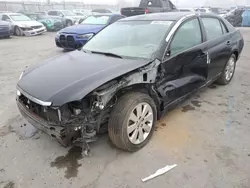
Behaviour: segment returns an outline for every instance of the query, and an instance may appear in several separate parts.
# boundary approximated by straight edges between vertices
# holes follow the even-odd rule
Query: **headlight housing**
[[[50,20],[46,20],[46,23],[51,24],[51,21]]]
[[[59,37],[61,33],[59,32],[57,32],[56,36]]]
[[[90,33],[88,34],[84,34],[75,36],[78,37],[76,38],[88,40],[92,38],[94,35],[94,33]]]

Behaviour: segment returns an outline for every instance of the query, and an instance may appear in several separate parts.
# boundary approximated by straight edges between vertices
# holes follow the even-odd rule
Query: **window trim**
[[[225,22],[224,24],[222,20],[220,20],[221,27],[225,26],[224,27],[226,31],[226,33],[224,33],[224,31],[222,27],[223,35],[224,34],[228,34],[229,32],[229,31],[225,24]]]
[[[204,42],[204,37],[201,23],[200,22],[199,17],[195,16],[190,18],[189,18],[183,21],[182,22],[175,31],[170,40],[169,41],[168,46],[167,44],[166,51],[164,53],[162,60],[164,60],[164,56],[165,58],[167,52],[169,51],[174,38],[176,35],[176,34],[183,25],[189,21],[191,21],[195,19],[197,19],[197,22],[198,20],[201,36],[201,43],[191,47],[183,50],[184,51],[177,52],[179,53],[174,54],[174,56],[169,56],[169,59],[175,57],[180,54],[186,51],[196,47],[204,43],[205,41]]]

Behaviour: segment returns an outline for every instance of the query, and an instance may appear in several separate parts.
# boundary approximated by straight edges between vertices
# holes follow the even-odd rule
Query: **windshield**
[[[24,15],[20,14],[15,14],[17,15],[10,15],[11,19],[15,21],[29,21],[32,20],[28,17]]]
[[[110,17],[108,16],[97,15],[95,16],[90,16],[85,19],[81,24],[86,24],[101,25],[105,25],[107,24]]]
[[[73,12],[69,11],[60,11],[66,16],[76,16]]]
[[[107,53],[112,53],[120,56],[124,56],[136,58],[145,58],[149,59],[158,49],[160,44],[168,30],[172,22],[173,21],[120,21],[122,22],[117,22],[107,27],[100,32],[87,43],[83,48],[83,50]]]

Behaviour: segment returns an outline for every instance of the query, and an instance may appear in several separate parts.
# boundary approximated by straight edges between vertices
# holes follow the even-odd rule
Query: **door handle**
[[[230,46],[231,45],[231,41],[227,41],[227,45]]]

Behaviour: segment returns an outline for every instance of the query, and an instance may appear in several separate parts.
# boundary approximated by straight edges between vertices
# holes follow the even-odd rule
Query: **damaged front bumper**
[[[21,28],[24,35],[27,36],[33,36],[42,34],[48,31],[46,29],[43,25],[42,27],[41,27],[37,29],[32,29],[28,30],[28,29]]]
[[[80,130],[77,128],[81,125],[80,124],[72,122],[66,123],[61,123],[53,121],[49,121],[41,117],[40,117],[35,113],[31,111],[29,106],[25,105],[22,101],[18,95],[17,98],[17,105],[21,114],[27,121],[38,129],[45,133],[49,135],[56,140],[65,147],[70,146],[73,142],[74,140],[80,136]],[[41,108],[45,108],[43,107],[41,106]]]

